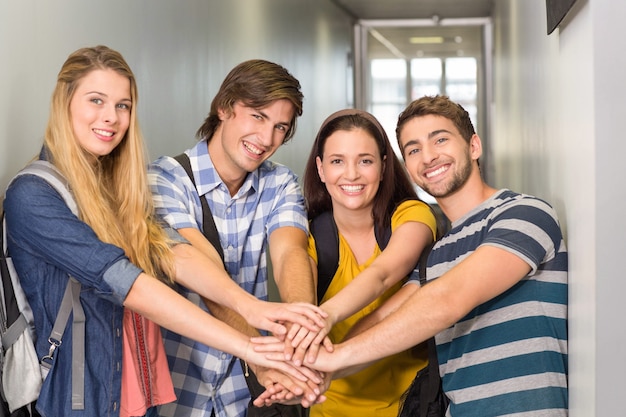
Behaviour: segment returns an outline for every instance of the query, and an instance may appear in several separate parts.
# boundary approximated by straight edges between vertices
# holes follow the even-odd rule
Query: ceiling
[[[494,0],[330,0],[355,19],[369,28],[368,51],[370,58],[396,58],[467,56],[480,56],[482,46],[482,29],[480,25],[491,15]],[[426,38],[441,37],[437,43],[430,43]],[[411,43],[409,39],[418,37],[423,43]]]

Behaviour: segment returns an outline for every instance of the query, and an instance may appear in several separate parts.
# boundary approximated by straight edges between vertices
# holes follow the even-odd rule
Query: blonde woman
[[[76,278],[82,285],[80,300],[85,312],[84,410],[72,410],[71,380],[72,376],[72,329],[68,325],[35,407],[41,414],[51,416],[141,416],[152,413],[155,405],[175,400],[160,333],[162,326],[260,365],[277,367],[249,348],[248,337],[215,319],[168,287],[174,280],[208,298],[236,310],[254,326],[281,334],[287,330],[278,322],[292,321],[316,329],[323,314],[314,306],[265,303],[246,293],[230,280],[221,266],[210,261],[172,232],[166,231],[154,216],[151,195],[147,184],[145,151],[136,116],[137,89],[134,76],[121,54],[104,46],[79,49],[70,55],[59,72],[40,159],[50,161],[67,180],[78,207],[78,217],[73,214],[58,193],[43,180],[33,175],[21,175],[8,188],[4,205],[7,223],[9,247],[35,318],[37,352],[41,357],[48,353],[49,343],[43,335],[49,334],[58,311],[69,274]],[[318,377],[311,372],[279,364],[281,370],[303,380]]]

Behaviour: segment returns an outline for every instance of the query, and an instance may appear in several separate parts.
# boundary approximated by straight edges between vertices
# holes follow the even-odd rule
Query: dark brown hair
[[[383,128],[374,116],[367,112],[355,109],[345,109],[332,114],[323,123],[314,142],[304,171],[303,188],[309,219],[312,219],[323,212],[332,210],[332,201],[325,185],[321,180],[317,170],[316,157],[323,159],[324,146],[329,136],[338,131],[349,131],[355,129],[363,129],[373,137],[377,144],[381,157],[385,160],[381,183],[374,200],[373,210],[374,226],[381,228],[390,225],[392,213],[398,204],[407,199],[418,199],[416,192],[402,164],[395,154],[387,136]]]
[[[197,138],[210,140],[220,123],[218,110],[223,110],[230,115],[236,102],[240,102],[244,105],[256,109],[261,109],[266,107],[278,100],[285,99],[291,102],[294,108],[294,114],[285,136],[283,144],[293,137],[296,127],[296,118],[302,114],[303,108],[303,96],[299,81],[294,77],[283,67],[274,63],[258,59],[243,62],[232,69],[223,82],[218,92],[212,101],[210,111],[203,124],[196,133]]]

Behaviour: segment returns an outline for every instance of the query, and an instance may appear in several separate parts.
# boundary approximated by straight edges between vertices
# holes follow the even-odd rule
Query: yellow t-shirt
[[[326,394],[326,402],[311,407],[310,417],[347,416],[357,416],[361,417],[374,416],[397,417],[400,396],[405,392],[419,370],[427,365],[427,350],[423,344],[412,349],[384,358],[365,369],[346,378],[333,380]],[[327,291],[320,304],[336,294],[365,269],[380,255],[381,251],[377,244],[371,257],[364,264],[358,265],[346,240],[339,234],[339,266]],[[404,222],[415,221],[424,223],[432,229],[434,238],[436,229],[436,221],[428,206],[420,201],[410,200],[400,204],[393,214],[391,219],[392,231]],[[342,340],[357,321],[374,310],[401,288],[405,281],[401,281],[360,311],[334,326],[329,335],[334,344]],[[317,263],[317,256],[314,238],[309,236],[309,254]]]

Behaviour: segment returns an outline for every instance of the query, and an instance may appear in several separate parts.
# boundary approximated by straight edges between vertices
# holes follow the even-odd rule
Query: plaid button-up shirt
[[[266,257],[268,236],[279,227],[292,226],[308,231],[308,225],[302,193],[295,174],[285,166],[267,161],[255,171],[250,173],[237,193],[232,197],[216,171],[208,153],[207,141],[203,140],[187,151],[197,187],[197,191],[183,168],[172,157],[161,157],[150,166],[149,179],[157,212],[168,224],[177,229],[193,227],[202,230],[202,212],[200,196],[206,197],[218,230],[228,273],[243,289],[260,299],[267,300],[267,266]],[[160,416],[210,417],[213,407],[217,417],[244,416],[250,396],[239,362],[231,355],[168,331],[164,331],[165,345],[178,402],[159,407]],[[180,287],[181,293],[205,310],[206,308],[198,295]]]

